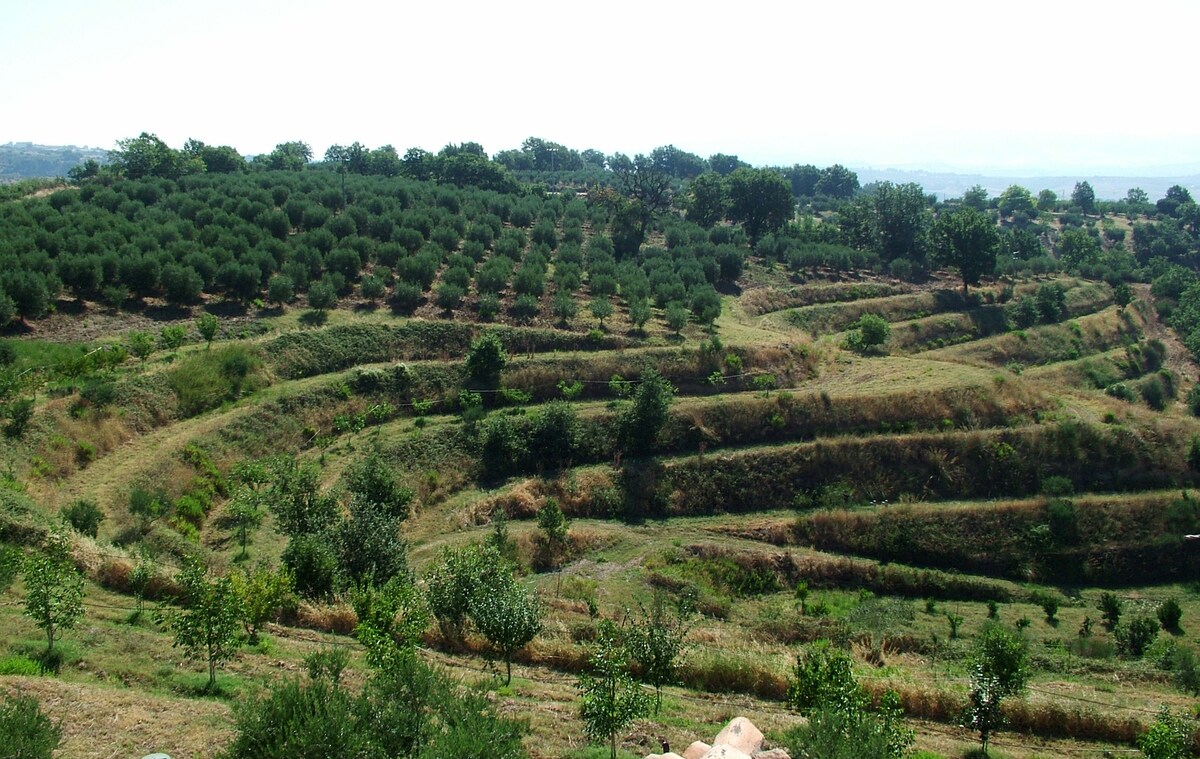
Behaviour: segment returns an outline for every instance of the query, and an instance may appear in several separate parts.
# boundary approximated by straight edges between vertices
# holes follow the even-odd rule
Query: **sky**
[[[634,154],[668,143],[697,154],[732,153],[755,165],[805,163],[862,167],[1004,172],[1029,175],[1074,173],[1131,175],[1200,173],[1200,138],[1191,86],[1200,4],[1194,0],[1155,0],[1117,4],[1102,0],[880,1],[602,2],[393,2],[286,0],[0,0],[0,141],[112,148],[117,140],[150,131],[175,148],[190,137],[255,155],[285,141],[304,140],[319,157],[331,143],[439,149],[449,142],[479,141],[489,153],[517,147],[531,135],[577,148]]]

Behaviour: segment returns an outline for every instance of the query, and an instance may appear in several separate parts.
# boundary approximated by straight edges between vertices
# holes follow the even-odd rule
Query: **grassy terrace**
[[[798,719],[784,701],[798,650],[818,638],[833,638],[853,654],[856,677],[876,697],[894,688],[920,749],[951,758],[965,755],[975,736],[958,726],[968,687],[968,658],[976,639],[993,620],[1023,629],[1035,667],[1029,694],[1006,705],[1011,726],[994,739],[995,753],[1016,758],[1129,749],[1162,705],[1187,710],[1193,699],[1171,682],[1171,648],[1194,648],[1200,637],[1200,559],[1179,536],[1200,527],[1187,451],[1200,426],[1180,403],[1192,379],[1178,371],[1162,409],[1149,407],[1140,389],[1172,357],[1157,356],[1153,305],[1140,301],[1119,310],[1106,284],[1063,279],[1068,312],[1061,322],[1011,331],[995,286],[984,301],[967,303],[948,280],[921,289],[893,281],[797,283],[751,264],[755,287],[724,297],[715,340],[696,324],[677,335],[658,322],[640,334],[621,319],[607,331],[453,321],[399,317],[384,310],[332,310],[322,326],[304,325],[299,309],[250,317],[245,338],[192,343],[121,363],[102,376],[106,391],[68,377],[42,387],[28,434],[2,442],[10,485],[0,506],[0,536],[35,544],[76,499],[92,499],[105,515],[96,539],[74,535],[72,556],[88,577],[85,618],[62,639],[63,666],[58,676],[1,675],[0,690],[33,694],[64,729],[63,757],[160,750],[179,756],[215,756],[232,737],[235,704],[304,671],[304,656],[331,645],[350,651],[349,688],[361,687],[367,671],[347,597],[299,601],[221,670],[219,693],[205,693],[202,669],[185,660],[149,612],[135,618],[129,575],[142,548],[153,549],[163,594],[185,555],[198,555],[220,572],[242,566],[227,494],[215,486],[240,462],[286,452],[320,466],[320,486],[337,493],[355,464],[376,451],[414,498],[401,535],[417,578],[440,561],[444,549],[488,539],[498,510],[545,610],[543,634],[518,652],[511,685],[496,680],[478,635],[454,646],[430,625],[420,653],[460,682],[487,688],[501,713],[528,719],[533,757],[587,757],[574,684],[595,634],[595,615],[619,621],[655,590],[695,598],[697,609],[677,683],[666,688],[662,712],[622,736],[622,750],[641,757],[664,739],[679,747],[744,713],[774,739]],[[498,471],[486,464],[487,425],[504,418],[526,438],[566,399],[578,432],[566,461],[525,460]],[[624,456],[616,441],[628,401],[619,380],[637,382],[654,369],[678,389],[650,456]],[[1116,633],[1101,626],[1097,606],[1105,591],[1123,599],[1127,619],[1175,598],[1183,609],[1181,629],[1161,632],[1144,657],[1118,656]],[[464,356],[475,337],[497,334],[510,356],[480,419],[463,411]],[[128,511],[133,488],[161,489],[170,502],[210,489],[211,501],[190,535],[169,517],[145,525]],[[40,633],[22,612],[23,580],[0,596],[0,665],[38,655]],[[535,515],[552,498],[570,518],[568,546],[554,571],[535,571],[542,539]],[[881,314],[891,325],[890,343],[864,356],[844,348],[847,332],[864,313]],[[250,538],[250,562],[278,562],[288,543],[269,513]],[[34,367],[60,363],[82,347],[19,342],[18,360]],[[236,355],[248,362],[237,391],[205,396],[205,383]],[[1033,293],[1040,282],[1021,282],[1013,297]],[[869,610],[892,601],[883,623]],[[807,582],[803,608],[793,589]],[[634,492],[627,474],[643,473]]]

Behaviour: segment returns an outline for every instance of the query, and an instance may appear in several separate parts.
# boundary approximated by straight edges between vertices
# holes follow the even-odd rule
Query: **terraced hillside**
[[[799,719],[786,703],[798,651],[816,639],[832,638],[854,654],[855,675],[875,700],[894,689],[920,750],[960,757],[976,740],[961,724],[973,645],[992,618],[1022,631],[1035,668],[1029,693],[1004,703],[1009,726],[991,744],[1009,757],[1130,749],[1164,704],[1178,710],[1191,704],[1177,654],[1198,643],[1200,550],[1182,536],[1200,531],[1194,446],[1200,427],[1179,401],[1195,381],[1194,368],[1163,335],[1148,293],[1120,308],[1107,284],[1075,279],[1023,281],[962,295],[951,278],[916,286],[883,279],[849,283],[835,273],[805,285],[752,259],[741,289],[728,288],[712,332],[694,322],[676,331],[657,308],[645,330],[634,329],[622,303],[604,328],[578,317],[563,327],[415,318],[368,310],[330,310],[321,325],[297,311],[262,309],[206,345],[181,312],[186,339],[137,360],[116,349],[119,333],[85,345],[13,338],[16,363],[44,375],[25,427],[5,438],[0,538],[28,548],[61,527],[60,513],[83,499],[103,514],[96,537],[70,531],[71,556],[88,577],[84,617],[60,642],[61,668],[53,677],[1,676],[0,690],[33,694],[64,729],[64,757],[160,750],[179,756],[215,756],[232,739],[234,706],[305,670],[304,657],[334,645],[350,651],[349,687],[361,687],[367,670],[350,592],[317,592],[285,604],[258,644],[242,646],[220,672],[216,697],[150,614],[134,615],[138,588],[151,608],[172,599],[184,561],[198,556],[217,574],[294,560],[281,484],[247,474],[248,463],[284,460],[315,472],[310,502],[328,495],[343,526],[354,523],[356,477],[381,461],[389,487],[409,494],[396,542],[418,583],[453,548],[495,539],[498,524],[544,612],[541,634],[517,651],[510,685],[496,678],[481,634],[454,641],[440,625],[421,630],[421,655],[464,682],[485,688],[500,713],[529,721],[525,745],[534,757],[587,756],[574,677],[586,669],[598,619],[633,620],[656,591],[692,604],[685,655],[659,711],[620,736],[622,749],[639,756],[707,734],[734,714],[746,713],[776,741]],[[1126,627],[1103,628],[1097,606],[1104,592],[1123,600],[1125,619],[1150,616],[1169,598],[1183,607],[1180,627],[1161,632],[1143,656],[1117,655]],[[20,579],[2,596],[0,668],[15,673],[42,651],[41,633],[21,611],[27,583]],[[862,314],[879,314],[891,325],[888,343],[859,353],[845,347]],[[1016,301],[1045,295],[1063,308],[1021,329],[1011,328]],[[242,541],[245,492],[270,493]],[[547,504],[570,520],[561,541],[548,538]],[[641,389],[671,385],[657,416]],[[499,362],[480,368],[488,344],[499,346]],[[153,580],[139,583],[135,569],[150,562]]]

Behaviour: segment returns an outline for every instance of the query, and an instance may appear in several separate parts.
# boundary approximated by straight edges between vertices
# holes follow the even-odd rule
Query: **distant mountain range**
[[[1148,176],[1003,176],[998,174],[958,173],[951,170],[926,170],[910,168],[854,168],[862,184],[884,181],[900,184],[914,182],[941,198],[959,197],[967,190],[976,185],[983,186],[993,196],[997,196],[1011,184],[1021,185],[1035,194],[1043,189],[1051,189],[1061,197],[1068,197],[1078,181],[1089,181],[1098,199],[1113,200],[1124,198],[1130,188],[1139,187],[1147,192],[1152,201],[1163,197],[1168,188],[1177,184],[1186,187],[1194,197],[1200,197],[1200,170],[1195,166],[1187,166],[1176,176],[1168,176],[1160,169],[1148,170]],[[13,182],[23,179],[65,176],[70,169],[88,159],[94,159],[102,163],[107,160],[107,149],[70,146],[49,146],[26,142],[0,144],[0,183]]]
[[[0,182],[8,183],[31,178],[49,178],[65,176],[70,169],[88,159],[94,159],[104,163],[107,159],[107,150],[95,148],[68,146],[48,146],[25,142],[0,144]]]

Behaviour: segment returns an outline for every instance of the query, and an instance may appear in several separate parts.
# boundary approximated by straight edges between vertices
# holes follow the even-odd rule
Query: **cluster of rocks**
[[[745,717],[737,717],[731,721],[718,734],[711,745],[698,741],[694,742],[680,755],[673,752],[649,755],[644,759],[790,759],[787,752],[780,748],[763,750],[763,734]]]

